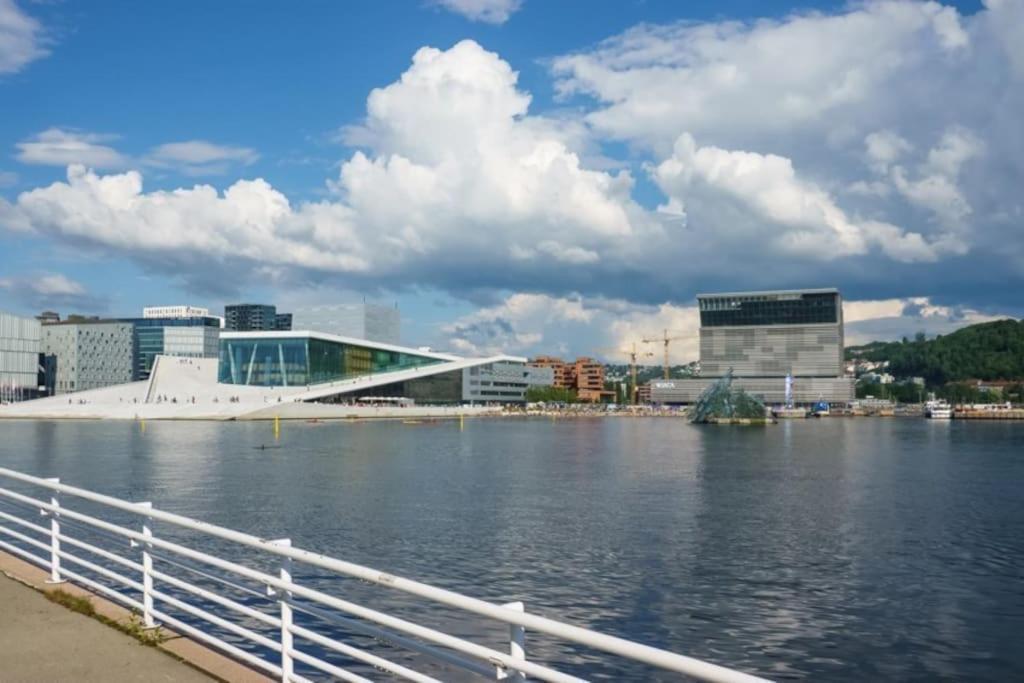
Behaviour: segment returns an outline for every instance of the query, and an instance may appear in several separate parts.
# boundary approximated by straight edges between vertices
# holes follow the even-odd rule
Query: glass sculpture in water
[[[741,389],[732,388],[733,372],[731,367],[726,374],[702,392],[691,412],[691,421],[695,423],[704,423],[711,422],[721,419],[757,419],[764,418],[766,414],[764,403]]]

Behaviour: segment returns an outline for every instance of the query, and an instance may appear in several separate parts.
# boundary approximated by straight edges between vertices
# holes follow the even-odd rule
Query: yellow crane
[[[670,373],[669,347],[671,342],[677,340],[690,339],[699,336],[697,333],[691,333],[669,337],[669,330],[665,329],[661,338],[645,338],[641,340],[644,343],[663,343],[664,357],[663,365],[664,373],[664,379],[670,379]]]
[[[630,374],[631,380],[630,403],[634,405],[637,403],[637,396],[638,392],[637,381],[637,358],[653,356],[654,354],[650,352],[642,352],[638,351],[636,342],[633,342],[630,348],[624,349],[617,349],[607,348],[594,350],[595,353],[611,353],[622,354],[629,357],[630,361]]]

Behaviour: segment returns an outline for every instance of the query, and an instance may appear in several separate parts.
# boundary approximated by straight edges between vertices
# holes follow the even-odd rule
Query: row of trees
[[[576,403],[578,400],[576,393],[572,389],[564,388],[558,388],[550,386],[531,386],[527,388],[526,397],[527,402],[536,403],[536,402],[553,403],[557,402],[566,403]]]
[[[1024,383],[1009,384],[1000,392],[980,389],[974,384],[962,382],[951,382],[933,390],[937,397],[943,398],[952,403],[1000,403],[1006,401],[1017,403],[1024,402]],[[856,390],[857,398],[873,397],[892,400],[902,403],[917,403],[923,401],[926,389],[920,385],[907,382],[890,384],[870,383],[858,383]]]

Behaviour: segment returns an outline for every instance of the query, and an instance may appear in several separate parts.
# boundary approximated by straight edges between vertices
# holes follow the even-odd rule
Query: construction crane
[[[642,352],[638,351],[636,342],[633,342],[630,348],[626,349],[613,349],[609,348],[601,349],[595,349],[594,353],[613,353],[622,354],[628,356],[630,360],[630,374],[631,380],[630,403],[634,406],[637,402],[637,396],[638,392],[637,381],[637,357],[649,357],[655,355],[650,352]]]
[[[664,375],[664,379],[670,379],[670,373],[669,348],[671,342],[676,340],[689,339],[699,336],[698,334],[694,333],[669,337],[669,330],[665,329],[661,338],[645,338],[641,340],[644,343],[662,343],[664,351],[664,359],[663,363]]]

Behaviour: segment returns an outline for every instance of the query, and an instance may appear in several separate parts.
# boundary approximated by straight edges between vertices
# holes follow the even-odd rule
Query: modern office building
[[[91,319],[48,324],[41,327],[42,353],[56,357],[56,377],[54,383],[54,393],[62,394],[105,387],[130,382],[134,380],[134,327],[131,322]]]
[[[149,378],[157,355],[200,358],[217,358],[219,353],[220,319],[211,316],[191,317],[145,317],[145,311],[154,309],[144,309],[144,317],[120,320],[133,325],[133,345],[134,349],[133,380],[144,380]]]
[[[293,313],[276,313],[274,320],[274,331],[288,331],[292,330]]]
[[[462,388],[462,401],[469,403],[521,403],[526,401],[526,392],[532,386],[552,386],[553,372],[551,368],[539,367],[531,367],[520,362],[499,362],[490,364],[463,369]]]
[[[397,307],[362,302],[356,303],[329,304],[297,308],[294,312],[292,329],[305,330],[390,344],[400,344],[400,314]]]
[[[844,340],[841,296],[837,289],[808,289],[697,295],[700,318],[700,378],[651,381],[651,401],[658,403],[693,403],[711,382],[732,369],[736,385],[772,404],[785,401],[785,385],[787,374],[793,378],[793,398],[795,403],[848,402],[854,398],[853,379],[844,376],[843,354]]]
[[[290,330],[290,314],[277,314],[276,306],[261,304],[236,304],[225,306],[225,329],[229,331],[278,331],[283,324]]]
[[[206,308],[183,305],[169,306],[145,307],[143,310],[143,318],[149,319],[154,318],[196,318],[209,316],[209,310]]]
[[[6,402],[23,400],[36,397],[39,386],[39,370],[41,346],[41,325],[38,320],[20,317],[0,312],[0,401]]]

